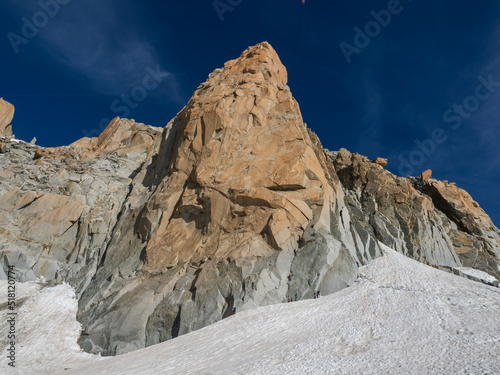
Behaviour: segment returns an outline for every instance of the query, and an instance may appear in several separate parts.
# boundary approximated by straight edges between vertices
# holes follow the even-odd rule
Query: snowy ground
[[[499,281],[494,277],[485,272],[475,269],[468,267],[456,267],[453,269],[455,269],[459,271],[468,276],[470,276],[476,279],[484,282],[493,284]]]
[[[51,374],[67,367],[75,367],[74,361],[81,365],[83,361],[90,363],[98,361],[102,358],[81,352],[77,341],[80,331],[80,324],[76,321],[77,303],[74,292],[69,285],[60,285],[53,287],[46,287],[38,283],[16,283],[16,314],[15,339],[16,357],[15,368],[8,366],[7,353],[9,327],[7,321],[7,281],[0,280],[0,375],[15,374],[24,375]]]
[[[168,374],[412,374],[500,374],[500,289],[491,287],[434,269],[409,259],[389,249],[385,249],[385,256],[360,269],[359,279],[353,286],[335,294],[319,299],[276,305],[243,312],[203,329],[158,345],[116,357],[101,359],[77,353],[74,344],[74,322],[65,322],[66,326],[52,327],[47,330],[48,339],[44,342],[36,340],[25,343],[31,347],[30,353],[48,352],[53,350],[54,340],[68,338],[66,352],[60,347],[56,363],[62,371],[58,372],[44,370],[39,372],[20,372],[30,374]],[[32,363],[31,355],[20,353],[18,362]],[[74,314],[74,307],[59,314]],[[0,360],[0,374],[5,369],[3,359]],[[53,355],[47,362],[55,361]],[[52,318],[43,324],[52,323]],[[54,334],[61,331],[67,334]]]

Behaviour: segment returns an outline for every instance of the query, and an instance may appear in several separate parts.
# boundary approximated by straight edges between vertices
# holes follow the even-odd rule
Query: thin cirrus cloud
[[[71,1],[66,5],[61,5],[60,12],[52,18],[46,27],[42,29],[36,37],[39,45],[46,51],[49,63],[54,63],[70,70],[72,74],[77,73],[91,89],[105,95],[117,95],[129,91],[147,75],[147,68],[160,70],[170,96],[174,99],[178,99],[178,87],[174,76],[162,64],[154,47],[147,39],[147,26],[139,24],[134,14],[138,7],[128,0],[117,2],[108,2],[89,0],[84,2]],[[38,10],[36,4],[29,7],[10,2],[20,16],[32,14]]]

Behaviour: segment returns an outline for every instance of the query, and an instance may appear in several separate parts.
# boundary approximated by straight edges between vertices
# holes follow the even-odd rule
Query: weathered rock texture
[[[246,50],[239,58],[214,71],[196,91],[187,105],[163,130],[116,118],[98,138],[84,138],[66,147],[46,149],[24,143],[9,144],[11,152],[0,156],[0,255],[4,266],[15,264],[26,281],[42,276],[51,281],[67,281],[76,288],[79,301],[78,318],[85,328],[80,343],[85,350],[111,356],[151,345],[208,325],[230,315],[233,307],[242,310],[280,302],[297,293],[301,298],[311,298],[317,289],[324,295],[347,287],[357,276],[356,262],[363,264],[380,255],[380,241],[407,255],[434,266],[475,267],[499,278],[500,235],[489,219],[465,191],[438,181],[396,177],[361,155],[324,150],[315,134],[305,128],[298,105],[287,86],[287,72],[269,43],[262,43]]]
[[[0,98],[0,137],[12,137],[12,128],[11,124],[14,114],[14,106],[6,101],[2,98]]]
[[[417,178],[401,178],[377,167],[362,155],[349,153],[345,148],[335,153],[330,153],[336,171],[345,189],[348,205],[361,211],[355,216],[371,226],[377,239],[410,257],[431,265],[453,267],[459,264],[480,269],[500,279],[500,271],[498,264],[500,253],[500,239],[499,232],[490,219],[469,194],[455,185],[431,179]]]

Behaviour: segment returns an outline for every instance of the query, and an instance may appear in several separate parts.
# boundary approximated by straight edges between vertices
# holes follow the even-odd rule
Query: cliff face
[[[4,267],[13,263],[21,272],[23,281],[42,276],[53,282],[67,281],[76,288],[79,301],[78,319],[84,327],[80,343],[85,350],[110,356],[151,345],[202,327],[230,315],[234,306],[238,311],[281,302],[296,293],[302,298],[311,298],[315,291],[328,294],[348,286],[357,276],[356,262],[363,264],[380,255],[380,241],[411,257],[434,266],[474,267],[499,278],[500,232],[467,193],[452,185],[430,179],[398,178],[383,169],[381,160],[373,163],[361,155],[324,150],[316,136],[305,128],[298,105],[288,89],[286,70],[269,44],[262,43],[246,50],[239,58],[214,71],[196,91],[187,105],[163,130],[116,118],[98,138],[84,138],[66,147],[44,149],[22,143],[10,144],[10,152],[0,155],[0,254]]]
[[[499,232],[490,219],[469,194],[455,185],[422,176],[418,178],[403,178],[397,177],[359,154],[352,154],[342,148],[340,151],[329,154],[346,193],[346,201],[357,220],[361,220],[371,226],[377,239],[387,245],[410,257],[430,265],[453,267],[465,266],[480,269],[500,280],[500,271],[498,264],[500,253],[500,239]]]

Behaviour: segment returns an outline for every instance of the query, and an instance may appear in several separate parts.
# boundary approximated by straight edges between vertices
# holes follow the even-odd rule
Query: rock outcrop
[[[438,266],[459,267],[459,265],[480,269],[499,279],[500,239],[499,232],[490,219],[468,193],[452,184],[430,179],[396,177],[389,172],[376,167],[364,156],[350,153],[342,148],[339,152],[332,154],[333,163],[346,192],[349,206],[353,207],[359,214],[355,217],[371,225],[378,240],[404,254],[427,264]]]
[[[116,131],[115,142],[103,142],[106,131],[98,138],[81,140],[67,147],[45,149],[23,142],[6,141],[11,151],[1,159],[0,180],[0,250],[3,265],[15,265],[21,273],[21,281],[31,280],[40,277],[55,281],[67,280],[66,275],[70,268],[73,272],[83,266],[84,271],[97,266],[94,261],[104,245],[106,236],[110,237],[113,224],[117,221],[125,199],[129,194],[131,178],[152,151],[154,139],[160,138],[161,130],[126,120],[115,119],[107,129]],[[147,139],[143,144],[133,145],[138,138]],[[84,256],[85,263],[77,257]],[[127,156],[119,152],[128,152]],[[85,254],[78,254],[81,249]],[[133,128],[133,133],[127,130]]]
[[[425,171],[420,175],[420,179],[425,180],[430,180],[428,179],[432,178],[432,170],[429,169]]]
[[[84,138],[66,147],[46,149],[22,142],[9,144],[11,151],[0,158],[0,256],[4,265],[16,265],[23,281],[41,277],[53,282],[66,281],[76,288],[79,304],[78,318],[84,327],[80,343],[86,351],[108,355],[120,354],[160,342],[229,317],[234,306],[240,311],[264,305],[280,303],[296,293],[302,298],[311,298],[317,289],[324,295],[345,288],[357,278],[356,263],[364,264],[379,256],[381,242],[413,258],[434,266],[475,268],[499,279],[500,235],[487,216],[464,190],[431,179],[399,178],[382,168],[382,164],[343,149],[335,153],[324,150],[317,136],[305,127],[298,105],[287,86],[287,72],[273,48],[266,42],[247,49],[239,58],[214,71],[196,91],[186,106],[163,130],[123,119],[115,118],[98,138]]]
[[[12,131],[12,127],[11,123],[14,115],[14,106],[6,101],[2,98],[0,98],[0,137],[13,137]]]
[[[376,164],[377,164],[383,168],[385,168],[387,166],[388,162],[388,160],[384,158],[378,157],[377,157],[371,161]]]

